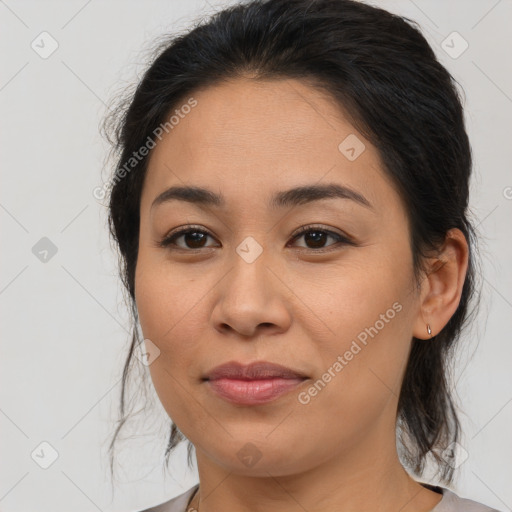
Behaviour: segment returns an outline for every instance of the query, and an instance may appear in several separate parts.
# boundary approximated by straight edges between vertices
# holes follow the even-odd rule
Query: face
[[[159,352],[149,368],[158,395],[169,416],[196,447],[197,454],[230,471],[250,475],[288,475],[326,463],[341,456],[360,456],[365,447],[382,448],[386,442],[394,446],[396,406],[418,308],[414,284],[407,215],[397,192],[384,173],[377,151],[348,121],[332,99],[299,81],[289,80],[257,82],[241,79],[192,94],[197,103],[153,148],[141,197],[139,249],[135,284],[137,305],[143,334]],[[251,404],[221,396],[206,378],[217,365],[235,361],[245,365],[259,360],[279,364],[300,373],[304,379],[288,379],[280,394],[269,396],[254,386],[250,389],[263,400]],[[171,187],[199,187],[223,198],[213,202],[185,200],[163,193]],[[255,456],[258,463],[249,463],[244,455]],[[314,194],[306,187],[323,187]],[[298,193],[282,194],[300,187]],[[272,385],[285,384],[282,378]]]

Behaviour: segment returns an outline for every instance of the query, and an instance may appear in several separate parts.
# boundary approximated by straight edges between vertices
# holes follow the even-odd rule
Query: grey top
[[[489,507],[472,500],[462,498],[449,489],[441,487],[436,487],[419,482],[424,486],[443,495],[442,499],[430,512],[500,512],[495,509]],[[166,502],[140,512],[187,512],[187,507],[199,484],[196,484],[186,492]],[[192,508],[190,512],[195,512]]]

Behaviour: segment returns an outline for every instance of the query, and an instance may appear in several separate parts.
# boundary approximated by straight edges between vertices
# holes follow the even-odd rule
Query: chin
[[[298,453],[296,441],[285,446],[277,439],[272,442],[263,434],[261,443],[253,437],[253,441],[239,440],[235,438],[230,439],[229,445],[224,444],[216,449],[209,449],[210,456],[220,465],[230,472],[241,475],[257,477],[286,476],[306,471],[322,461],[314,460],[317,455],[313,445],[310,452]],[[232,450],[226,451],[226,446],[231,446]]]

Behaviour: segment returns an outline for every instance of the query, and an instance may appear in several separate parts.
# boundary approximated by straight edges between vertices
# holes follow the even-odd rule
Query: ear
[[[443,246],[437,254],[427,262],[428,268],[421,284],[419,311],[413,329],[413,336],[420,339],[430,339],[441,331],[456,311],[459,304],[468,265],[468,246],[465,236],[458,228],[448,230]],[[428,335],[427,328],[429,323],[432,333]]]

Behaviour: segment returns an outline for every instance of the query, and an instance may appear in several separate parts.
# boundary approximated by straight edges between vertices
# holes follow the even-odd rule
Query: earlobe
[[[419,333],[416,325],[413,332],[413,336],[418,339],[425,340],[429,340],[439,333],[434,331],[434,327],[432,327],[430,323],[423,322],[423,315],[421,315],[420,322],[421,327],[419,329]]]
[[[456,227],[447,232],[444,244],[437,255],[429,261],[429,270],[422,284],[422,291],[418,314],[413,331],[413,337],[420,339],[431,339],[441,331],[456,311],[459,305],[468,265],[468,245],[464,234]]]

